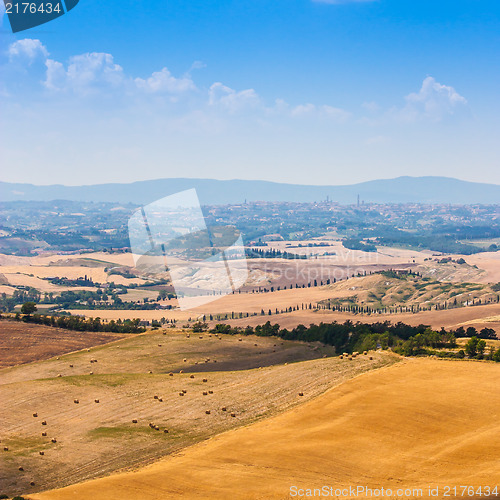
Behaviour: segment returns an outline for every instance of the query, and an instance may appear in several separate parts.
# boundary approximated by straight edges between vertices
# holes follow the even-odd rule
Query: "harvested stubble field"
[[[0,474],[0,492],[25,494],[71,484],[147,463],[222,432],[276,414],[317,396],[326,390],[369,370],[394,363],[397,359],[384,353],[374,353],[372,361],[365,355],[352,361],[323,356],[331,353],[331,349],[297,342],[282,342],[278,339],[251,337],[222,337],[170,331],[135,336],[111,344],[30,364],[0,370],[0,387],[2,432],[1,442],[10,449],[3,452]]]
[[[79,332],[45,326],[13,321],[1,320],[0,325],[0,368],[43,360],[56,356],[94,346],[104,344],[123,338],[123,335],[109,333]]]
[[[360,485],[374,489],[381,488],[422,490],[421,494],[393,494],[392,498],[429,498],[428,486],[441,487],[439,498],[443,498],[444,486],[468,485],[493,487],[500,483],[500,443],[498,436],[500,429],[500,370],[495,364],[489,363],[411,359],[353,379],[300,406],[275,417],[226,433],[191,447],[136,472],[123,473],[58,490],[29,496],[34,500],[68,500],[76,498],[91,498],[95,500],[154,500],[169,498],[229,500],[282,499],[289,498],[292,484],[300,488],[321,488],[325,485],[340,489]]]

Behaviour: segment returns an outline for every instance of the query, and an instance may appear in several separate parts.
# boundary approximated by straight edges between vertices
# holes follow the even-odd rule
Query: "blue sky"
[[[442,175],[500,184],[500,103],[500,5],[498,0],[440,1],[379,0],[337,1],[288,0],[184,1],[80,0],[79,5],[65,16],[40,27],[13,35],[4,16],[0,33],[0,181],[75,184],[120,182],[167,177],[247,178],[311,184],[342,184],[401,175]]]

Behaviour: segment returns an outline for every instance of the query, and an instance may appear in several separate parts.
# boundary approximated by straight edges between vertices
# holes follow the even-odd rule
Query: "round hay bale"
[[[343,359],[343,355],[341,355],[340,354],[339,359]]]
[[[304,393],[303,392],[299,392],[298,395],[302,397],[303,395],[304,397]]]
[[[153,428],[158,431],[160,430],[160,429],[158,425],[157,425]]]
[[[160,402],[163,402],[163,399],[162,398],[158,398],[159,403]]]
[[[198,361],[197,362],[196,360],[195,365],[198,365]]]
[[[184,357],[183,362],[187,362],[187,359],[185,358]]]
[[[207,391],[203,391],[203,393],[201,393],[205,396],[209,394],[208,393]]]
[[[70,364],[69,367],[72,368],[73,368],[73,364]]]
[[[47,431],[46,433],[45,431],[41,433],[42,437],[46,437],[47,435]]]
[[[93,371],[91,371],[90,370],[89,375],[93,375]]]
[[[204,412],[208,415],[210,415],[211,411],[209,410],[207,410]]]
[[[180,391],[179,396],[184,396],[184,394],[185,393],[181,392]]]
[[[187,333],[186,338],[190,338],[190,334],[188,334]]]
[[[254,346],[257,347],[259,345],[255,343]]]
[[[371,356],[370,355],[369,360],[373,360],[373,357]]]
[[[154,399],[158,399],[160,397],[158,395],[154,395]]]
[[[209,381],[205,378],[203,380],[201,380],[205,383]]]
[[[199,339],[203,339],[203,336],[199,336]]]
[[[33,486],[31,487],[35,486],[35,482],[33,481],[31,481],[30,484],[30,486]]]
[[[57,377],[62,377],[62,374],[58,374]]]
[[[33,413],[33,417],[36,417],[34,418],[38,417],[38,413]]]
[[[221,410],[225,412],[226,410],[227,412],[227,408],[226,407],[222,407]]]
[[[24,471],[24,469],[21,465],[18,469],[20,471]]]
[[[180,369],[179,374],[183,374],[184,373],[182,369],[181,371]]]
[[[182,391],[185,395],[187,392],[187,390],[183,389]]]
[[[169,376],[173,376],[174,375],[172,371],[171,373],[170,371]]]
[[[239,338],[238,341],[242,341],[242,338]]]
[[[100,400],[98,399],[96,399],[94,400],[96,404],[100,403]]]
[[[52,438],[51,441],[53,443],[57,443],[57,439],[56,438]]]
[[[165,434],[169,432],[168,429],[164,429],[164,431],[163,431]]]
[[[213,362],[216,363],[217,363],[217,360],[214,359]]]
[[[231,417],[236,417],[236,414],[235,413],[231,413]]]
[[[44,419],[41,423],[41,425],[46,426],[47,425],[47,421],[45,420]]]
[[[193,379],[196,377],[194,375],[190,375],[190,378]]]
[[[155,424],[151,422],[149,423],[149,427],[154,428]]]
[[[149,369],[148,374],[151,374],[154,373],[150,370]]]
[[[58,360],[60,360],[60,357],[55,358]]]
[[[163,335],[166,335],[166,333],[167,332],[163,331]]]
[[[132,423],[136,424],[137,422],[138,424],[138,420],[136,419],[132,419]]]
[[[354,357],[350,356],[347,358],[352,361],[354,359],[352,358]]]
[[[78,399],[74,399],[74,403],[77,404],[79,404],[79,400]]]
[[[213,394],[213,390],[209,390],[208,392],[209,394]]]
[[[44,451],[39,451],[39,455],[43,456],[44,455]]]
[[[9,448],[5,446],[4,449],[4,451],[9,451]]]
[[[158,344],[158,347],[162,347],[162,344]]]
[[[87,352],[90,352],[90,348],[87,348]]]
[[[366,355],[369,353],[366,351],[365,350],[363,354]]]

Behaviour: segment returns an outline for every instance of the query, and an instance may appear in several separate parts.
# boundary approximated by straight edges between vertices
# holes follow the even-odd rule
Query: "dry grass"
[[[463,484],[475,486],[496,485],[500,480],[500,450],[498,409],[500,405],[500,370],[495,364],[445,361],[419,359],[404,362],[351,380],[301,406],[276,417],[216,437],[138,471],[120,474],[55,491],[30,496],[34,500],[63,500],[77,498],[92,498],[96,500],[150,500],[164,498],[217,499],[288,499],[291,485],[303,488],[320,488],[325,485],[341,488],[363,484],[371,488],[422,488],[422,498],[429,498],[428,486],[458,486]]]
[[[0,370],[0,419],[2,423],[2,440],[9,448],[0,467],[0,491],[27,492],[57,487],[108,474],[119,469],[144,464],[219,433],[283,411],[365,371],[394,362],[395,358],[377,353],[375,360],[360,359],[348,364],[332,357],[322,358],[330,349],[313,350],[308,344],[285,342],[275,347],[276,339],[246,338],[241,342],[232,337],[187,337],[183,332],[166,334],[144,334],[108,345],[39,362]],[[41,420],[47,420],[47,437],[40,438]],[[169,349],[158,349],[159,340]],[[16,446],[17,439],[28,444]],[[26,470],[22,475],[17,469],[21,466]],[[298,397],[298,390],[304,391],[304,397]],[[89,376],[90,365],[95,374]],[[90,359],[98,359],[97,363],[90,363]],[[38,452],[45,451],[43,459]]]

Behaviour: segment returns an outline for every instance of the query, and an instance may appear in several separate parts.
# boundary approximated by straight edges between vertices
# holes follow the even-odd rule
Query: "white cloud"
[[[209,105],[214,106],[219,105],[232,113],[243,109],[244,108],[255,107],[260,103],[260,99],[254,89],[249,89],[238,91],[224,85],[220,82],[213,83],[209,90]]]
[[[305,104],[301,104],[294,107],[290,110],[290,115],[294,117],[307,116],[322,116],[334,119],[335,121],[342,122],[346,121],[351,115],[350,113],[344,110],[327,105],[316,106],[310,103]]]
[[[136,78],[135,81],[137,87],[151,93],[164,92],[177,94],[196,89],[195,85],[191,78],[186,76],[181,78],[175,78],[166,67],[159,72],[154,72],[151,77],[146,79]]]
[[[409,94],[406,98],[407,104],[401,113],[403,118],[412,121],[420,117],[424,117],[436,121],[440,121],[447,115],[452,115],[458,110],[468,104],[467,100],[456,91],[453,87],[441,84],[430,76],[424,79],[422,86],[419,92]]]
[[[49,54],[46,48],[39,39],[24,39],[14,42],[9,45],[8,52],[9,58],[12,62],[15,58],[26,58],[30,63],[39,57],[43,59],[47,58]]]
[[[66,69],[62,63],[49,59],[46,60],[47,71],[46,78],[44,83],[47,88],[54,90],[70,90],[84,94],[96,91],[100,87],[117,87],[124,83],[125,79],[123,68],[119,65],[114,63],[113,56],[105,53],[87,53],[80,55],[71,57]]]

